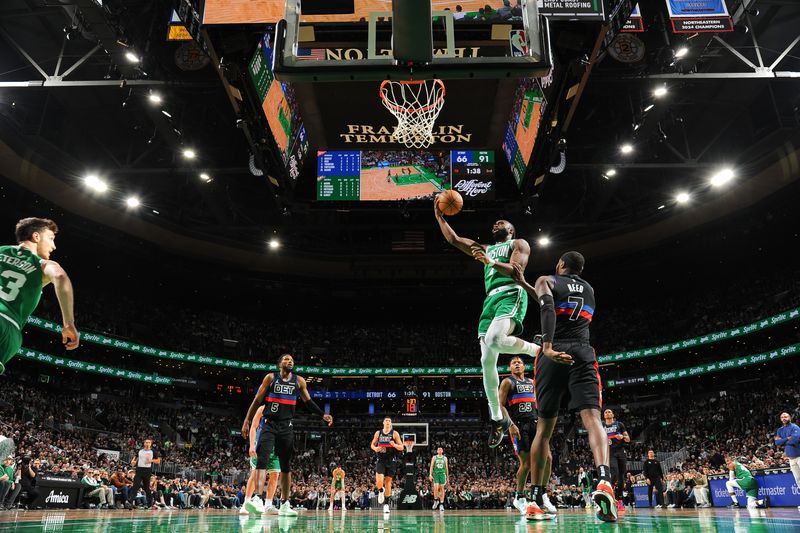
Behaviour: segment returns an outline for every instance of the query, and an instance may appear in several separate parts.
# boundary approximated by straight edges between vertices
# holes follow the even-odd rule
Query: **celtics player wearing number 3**
[[[436,456],[432,457],[429,472],[429,479],[433,484],[433,501],[432,509],[436,509],[438,503],[439,511],[444,511],[445,486],[449,477],[449,466],[448,459],[443,454],[443,447],[438,447]],[[437,500],[437,493],[439,499]]]
[[[0,375],[5,371],[5,366],[21,347],[22,341],[21,331],[40,299],[43,287],[52,282],[60,305],[63,320],[62,341],[67,350],[73,350],[79,346],[79,335],[75,327],[73,305],[73,288],[68,276],[59,264],[49,259],[51,254],[56,248],[54,241],[58,228],[52,220],[32,217],[23,219],[17,223],[15,233],[19,244],[15,246],[0,246]]]
[[[498,446],[513,423],[501,408],[498,391],[500,382],[497,364],[499,354],[523,354],[535,358],[542,348],[515,336],[521,333],[529,296],[512,278],[513,268],[511,263],[519,264],[523,270],[527,264],[530,251],[529,243],[522,239],[515,239],[515,228],[509,221],[499,220],[492,227],[493,244],[485,247],[472,240],[458,236],[446,221],[435,199],[434,206],[436,219],[447,242],[464,253],[484,264],[484,278],[486,293],[478,328],[484,389],[489,405],[492,427],[488,443],[491,448]]]

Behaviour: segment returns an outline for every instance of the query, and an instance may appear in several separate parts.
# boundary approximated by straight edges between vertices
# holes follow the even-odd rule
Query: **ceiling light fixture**
[[[108,191],[108,184],[96,175],[91,174],[84,177],[84,184],[91,189],[96,192],[102,193]]]
[[[723,168],[713,175],[710,179],[710,184],[714,187],[718,187],[723,185],[727,183],[732,180],[734,176],[734,171],[730,168]]]

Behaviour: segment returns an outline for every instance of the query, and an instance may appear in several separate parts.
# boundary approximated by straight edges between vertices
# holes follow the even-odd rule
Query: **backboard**
[[[282,19],[276,24],[273,69],[278,80],[292,82],[451,79],[493,79],[547,76],[552,64],[547,20],[539,16],[536,0],[490,0],[486,1],[426,0],[357,0],[352,15],[302,15],[302,0],[288,0]]]

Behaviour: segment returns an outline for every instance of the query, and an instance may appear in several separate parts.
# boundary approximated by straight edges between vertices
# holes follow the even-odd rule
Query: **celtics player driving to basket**
[[[436,456],[432,457],[430,465],[429,478],[433,485],[433,502],[432,509],[436,509],[438,504],[440,511],[444,512],[444,505],[445,489],[449,475],[449,466],[448,459],[443,454],[443,447],[438,447]],[[437,493],[439,498],[437,501]]]
[[[5,365],[20,349],[22,342],[21,330],[39,302],[43,287],[52,282],[60,305],[63,320],[62,341],[67,350],[73,350],[79,346],[79,334],[75,327],[74,318],[73,289],[69,278],[63,268],[57,263],[49,259],[51,254],[56,248],[54,241],[58,228],[52,220],[31,217],[20,220],[17,224],[15,230],[18,246],[0,246],[0,375],[5,371]]]
[[[510,222],[503,220],[496,221],[492,228],[494,244],[484,246],[470,239],[458,236],[446,221],[435,199],[434,204],[435,216],[443,235],[449,244],[484,264],[484,279],[486,294],[478,328],[484,389],[489,405],[492,427],[488,443],[491,448],[498,446],[513,423],[502,411],[498,395],[499,379],[497,364],[499,354],[524,354],[534,358],[539,352],[540,347],[515,336],[521,333],[528,302],[528,295],[512,278],[513,269],[511,262],[518,264],[524,269],[527,264],[530,251],[529,243],[522,239],[515,239],[515,228]]]

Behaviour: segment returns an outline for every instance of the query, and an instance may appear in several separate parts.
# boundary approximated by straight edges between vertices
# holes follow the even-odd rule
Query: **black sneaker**
[[[543,335],[541,334],[535,334],[531,342],[534,344],[538,345],[540,348],[543,344]]]
[[[732,509],[740,509],[741,507],[741,506],[737,501],[736,503],[732,503],[727,506],[727,508]]]
[[[502,442],[503,438],[512,425],[511,419],[506,416],[502,420],[498,421],[492,420],[492,429],[488,441],[488,446],[491,448],[495,448]]]

